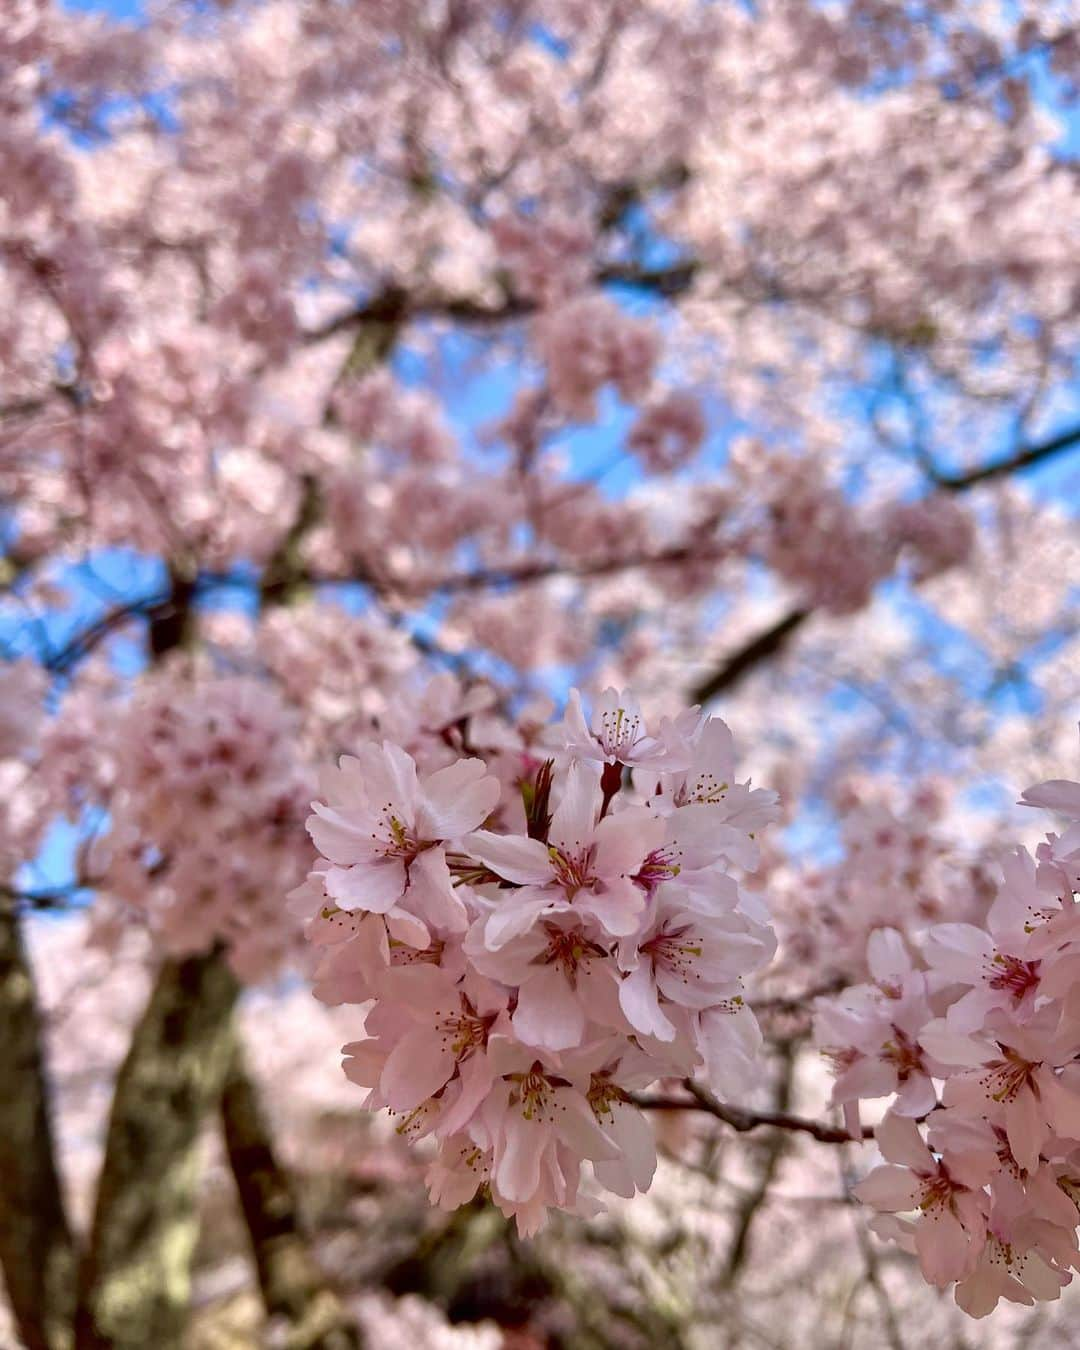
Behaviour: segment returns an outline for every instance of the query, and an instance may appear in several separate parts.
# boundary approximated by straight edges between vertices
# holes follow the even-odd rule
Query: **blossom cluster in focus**
[[[732,869],[753,869],[757,859],[756,833],[777,816],[776,794],[735,782],[732,737],[724,722],[692,710],[647,727],[631,694],[607,690],[588,720],[575,691],[562,723],[542,728],[523,715],[516,728],[488,716],[463,719],[418,760],[392,741],[368,744],[324,773],[308,827],[322,860],[292,898],[311,941],[324,949],[315,990],[326,1002],[367,1004],[364,1037],[346,1046],[345,1073],[367,1091],[366,1106],[398,1113],[403,1136],[434,1138],[438,1151],[427,1178],[432,1201],[448,1209],[467,1202],[482,1185],[524,1234],[537,1230],[549,1208],[595,1213],[599,1202],[580,1185],[586,1160],[598,1185],[626,1198],[650,1187],[656,1161],[652,1129],[633,1097],[656,1079],[699,1073],[720,1095],[738,1095],[752,1079],[761,1033],[742,996],[742,977],[770,961],[776,942],[761,903],[741,890]]]

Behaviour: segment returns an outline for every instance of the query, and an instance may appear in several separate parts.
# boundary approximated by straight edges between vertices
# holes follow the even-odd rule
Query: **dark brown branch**
[[[136,618],[153,619],[157,615],[166,613],[172,602],[171,594],[154,593],[115,607],[79,631],[61,648],[47,656],[43,663],[45,669],[55,674],[64,674],[87,656],[104,640],[131,620]]]
[[[304,343],[317,343],[345,332],[375,324],[398,325],[417,319],[444,319],[469,324],[485,325],[507,323],[532,315],[537,309],[536,302],[508,291],[500,304],[483,304],[465,296],[411,296],[398,288],[389,288],[358,307],[344,312],[304,334]],[[628,264],[614,264],[598,268],[594,278],[596,285],[620,284],[644,290],[664,298],[674,298],[688,290],[699,271],[699,265],[693,260],[662,268],[646,268]]]
[[[688,1079],[683,1084],[690,1096],[645,1094],[633,1096],[633,1101],[640,1109],[681,1111],[700,1110],[709,1113],[740,1133],[747,1133],[763,1127],[808,1134],[819,1142],[833,1144],[849,1144],[853,1142],[852,1137],[845,1129],[791,1114],[785,1109],[769,1111],[757,1111],[721,1102],[699,1084]],[[873,1129],[867,1126],[862,1129],[862,1139],[873,1139]]]
[[[194,576],[175,566],[170,566],[169,576],[170,586],[169,595],[165,600],[148,611],[149,627],[147,637],[151,660],[156,661],[170,652],[187,645],[191,638],[193,625],[193,605],[197,590],[197,583]]]
[[[69,907],[75,895],[81,888],[92,886],[92,882],[79,882],[58,887],[26,890],[4,885],[0,886],[0,914],[8,915],[21,909],[48,911],[62,910]]]
[[[230,1018],[238,987],[224,960],[217,953],[164,964],[117,1078],[89,1244],[80,1270],[75,1350],[180,1350],[189,1305],[191,1260],[198,1233],[196,1198],[200,1171],[199,1139],[202,1122],[220,1095],[231,1051]]]
[[[41,1020],[35,997],[32,969],[24,949],[17,915],[0,911],[0,1112],[0,1260],[8,1297],[22,1344],[29,1350],[66,1350],[70,1347],[76,1255],[66,1219],[56,1166],[42,1049]]]
[[[555,559],[526,562],[516,565],[464,572],[433,580],[423,588],[423,594],[446,593],[466,593],[487,589],[496,589],[530,584],[555,577],[589,578],[606,576],[625,571],[674,566],[688,562],[721,561],[730,557],[730,548],[718,548],[714,555],[699,545],[685,543],[650,554],[609,557],[581,563]]]
[[[310,1254],[290,1181],[275,1155],[271,1137],[255,1085],[248,1072],[240,1041],[235,1041],[221,1104],[226,1147],[248,1231],[265,1308],[268,1316],[288,1319],[287,1350],[359,1350],[360,1336]]]
[[[305,473],[300,478],[301,497],[295,518],[263,570],[259,585],[260,598],[263,605],[287,604],[294,598],[304,582],[301,552],[305,536],[318,524],[322,507],[318,481],[314,475]]]
[[[704,703],[732,686],[753,667],[783,650],[791,638],[803,625],[810,616],[811,610],[795,609],[748,642],[730,657],[718,670],[698,684],[691,694],[695,702]]]
[[[702,269],[696,259],[683,262],[660,268],[648,268],[630,264],[614,264],[601,268],[596,275],[597,282],[603,284],[613,283],[644,290],[666,299],[673,299],[687,292]]]
[[[1013,473],[1044,461],[1080,445],[1080,426],[1075,426],[1037,445],[1022,448],[1007,457],[959,475],[946,475],[931,471],[931,478],[940,489],[952,492],[961,492],[978,485]]]

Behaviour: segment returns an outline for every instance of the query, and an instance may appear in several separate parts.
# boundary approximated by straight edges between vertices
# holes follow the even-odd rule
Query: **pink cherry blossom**
[[[932,1284],[943,1285],[971,1274],[980,1256],[985,1235],[985,1216],[980,1186],[983,1179],[981,1167],[967,1168],[963,1154],[936,1159],[922,1140],[916,1125],[908,1119],[889,1113],[876,1131],[879,1149],[887,1161],[856,1186],[855,1194],[862,1202],[885,1212],[921,1210],[915,1229],[915,1245],[923,1275]]]
[[[322,786],[326,801],[316,801],[307,825],[316,846],[333,865],[325,872],[325,890],[340,908],[389,914],[399,909],[431,923],[464,929],[467,921],[463,905],[454,892],[442,843],[467,834],[485,819],[497,801],[499,789],[480,760],[461,760],[420,780],[412,757],[386,742],[381,748],[365,746],[358,757],[344,757],[337,769],[324,773]]]
[[[503,880],[518,887],[500,899],[486,922],[485,942],[495,949],[528,929],[541,914],[571,910],[589,917],[611,936],[632,933],[646,904],[645,892],[633,879],[664,834],[664,820],[644,808],[630,808],[599,820],[599,781],[589,765],[575,760],[568,771],[564,793],[552,817],[548,844],[526,837],[500,836],[480,830],[465,840],[466,851]]]

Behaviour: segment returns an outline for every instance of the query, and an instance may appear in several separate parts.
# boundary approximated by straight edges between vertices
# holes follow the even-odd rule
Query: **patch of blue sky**
[[[9,601],[0,612],[0,644],[13,655],[31,655],[46,660],[60,652],[79,634],[117,605],[130,603],[144,596],[163,595],[166,589],[166,572],[163,562],[131,549],[98,549],[89,558],[61,566],[51,577],[61,590],[56,602],[43,610],[35,606],[33,623],[28,623],[17,601]],[[122,646],[117,648],[119,659],[127,663]]]
[[[92,816],[89,812],[77,824],[60,817],[51,822],[45,833],[40,849],[34,858],[17,869],[14,879],[15,888],[29,894],[64,893],[64,908],[79,908],[89,903],[94,895],[91,889],[76,886],[79,854],[87,839],[107,829],[107,820],[98,813]]]
[[[70,10],[88,13],[103,13],[118,21],[129,22],[140,22],[146,19],[146,8],[143,0],[61,0],[62,6]]]

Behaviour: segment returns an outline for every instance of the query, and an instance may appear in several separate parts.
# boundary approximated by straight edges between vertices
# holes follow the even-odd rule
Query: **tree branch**
[[[703,704],[734,684],[752,667],[783,650],[795,632],[799,630],[810,616],[811,610],[794,609],[771,626],[750,640],[729,658],[718,670],[698,684],[692,692],[693,701]]]
[[[700,1084],[688,1078],[682,1085],[691,1096],[657,1095],[633,1095],[632,1100],[640,1109],[655,1110],[702,1110],[722,1121],[741,1134],[764,1128],[771,1128],[808,1134],[819,1142],[833,1144],[849,1144],[853,1142],[852,1137],[845,1129],[791,1114],[785,1109],[769,1111],[757,1111],[721,1102]],[[866,1140],[874,1138],[873,1128],[868,1126],[862,1129],[862,1139]]]
[[[356,308],[343,312],[303,335],[304,344],[314,344],[356,328],[376,324],[401,324],[412,319],[448,319],[463,323],[483,325],[511,322],[534,314],[538,308],[536,302],[507,290],[501,304],[487,305],[465,296],[410,296],[401,289],[391,287]],[[596,285],[619,284],[647,291],[663,298],[674,298],[689,289],[700,268],[696,261],[691,260],[661,268],[649,268],[628,264],[613,264],[598,268],[593,279]]]
[[[1045,461],[1080,445],[1080,425],[1071,428],[1039,444],[1022,448],[1005,458],[959,475],[946,475],[931,469],[930,475],[936,486],[946,491],[961,492],[985,482],[1009,475],[1017,471]]]
[[[198,1234],[199,1137],[204,1118],[220,1097],[231,1049],[230,1020],[239,986],[219,951],[163,964],[116,1081],[90,1239],[79,1271],[74,1350],[180,1350],[189,1307],[192,1258]],[[146,608],[150,660],[154,663],[189,640],[196,583],[181,566],[170,565],[170,594]]]
[[[54,674],[64,674],[86,657],[105,639],[131,619],[142,618],[153,620],[156,615],[164,613],[172,603],[171,593],[156,592],[114,607],[72,636],[62,647],[48,655],[42,662],[44,668]]]

